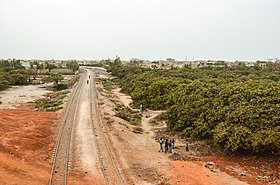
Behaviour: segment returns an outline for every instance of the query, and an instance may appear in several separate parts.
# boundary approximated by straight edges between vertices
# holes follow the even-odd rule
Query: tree
[[[49,70],[50,73],[51,71],[51,70],[56,68],[57,67],[53,64],[51,64],[47,62],[45,62],[46,66],[45,68]]]
[[[21,65],[20,60],[13,59],[12,61],[5,60],[1,60],[0,63],[0,68],[7,72],[11,71],[12,70],[25,69],[24,65],[23,67],[22,64]]]
[[[34,63],[33,62],[29,62],[30,68],[33,69],[34,67]]]
[[[28,81],[29,77],[26,71],[27,70],[13,70],[9,72],[9,73],[11,77],[11,79],[9,81],[11,85],[24,85],[28,84]]]
[[[37,70],[31,68],[27,70],[28,76],[29,74],[29,78],[30,80],[28,81],[31,81],[31,79],[36,80],[36,78],[38,74]]]
[[[76,60],[72,60],[74,61],[71,61],[66,64],[67,68],[72,69],[73,73],[74,72],[78,70],[79,70],[79,65],[77,61]]]
[[[9,81],[5,78],[7,78],[7,75],[4,73],[0,72],[0,90],[3,90],[7,88],[9,84]]]
[[[34,61],[33,64],[33,66],[36,65],[36,70],[37,72],[41,72],[42,69],[44,69],[44,64],[39,62],[40,61]]]
[[[225,68],[181,69],[166,70],[158,69],[152,70],[139,67],[132,64],[123,65],[118,56],[114,61],[109,63],[107,70],[119,78],[122,91],[131,95],[134,105],[145,104],[145,107],[153,109],[167,109],[167,123],[169,128],[181,132],[186,136],[191,135],[200,139],[207,139],[212,140],[214,144],[223,150],[234,153],[239,152],[269,153],[280,154],[280,78],[279,67],[269,64],[267,68],[260,70],[253,67],[248,67],[243,63],[236,63],[238,66]]]
[[[134,58],[130,60],[128,64],[129,65],[135,67],[141,67],[143,64],[144,62],[145,61],[140,59]]]
[[[54,83],[54,87],[58,86],[59,82],[64,79],[63,75],[62,75],[58,73],[52,73],[51,75],[45,78],[44,77],[44,81],[49,82],[53,82]]]

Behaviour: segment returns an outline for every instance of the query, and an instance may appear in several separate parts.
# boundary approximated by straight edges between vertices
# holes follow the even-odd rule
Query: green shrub
[[[63,99],[67,96],[63,93],[55,93],[55,96],[52,95],[52,99],[51,97],[39,99],[36,102],[36,106],[39,110],[40,111],[54,112],[64,108],[62,107],[63,103]]]
[[[68,88],[68,85],[66,84],[59,84],[56,86],[56,90],[63,90]]]
[[[252,142],[252,147],[254,151],[263,153],[268,152],[273,153],[280,154],[280,127],[276,128],[278,129],[272,130],[262,130],[257,132],[253,135]]]
[[[103,80],[102,83],[105,90],[110,91],[113,89],[114,85],[114,83],[108,80]]]
[[[141,122],[141,116],[140,116],[138,111],[135,111],[131,109],[128,107],[122,106],[124,105],[118,105],[118,103],[114,109],[116,113],[116,116],[121,118],[129,122],[130,124],[135,125],[139,125]]]
[[[236,152],[238,151],[251,150],[252,134],[252,132],[246,127],[238,125],[230,125],[225,123],[221,123],[217,125],[213,132],[214,145],[215,144],[221,148],[226,151]]]
[[[172,130],[181,131],[184,136],[193,136],[200,139],[212,139],[215,144],[223,150],[233,153],[243,151],[259,153],[279,153],[280,145],[279,146],[280,108],[280,64],[274,64],[268,63],[268,69],[260,69],[257,67],[248,67],[243,63],[239,62],[235,67],[190,69],[189,67],[178,69],[167,70],[161,69],[152,70],[130,65],[123,65],[118,57],[114,62],[108,62],[108,70],[114,75],[119,78],[122,91],[129,94],[132,98],[133,102],[137,107],[142,104],[147,108],[156,110],[163,109],[167,109],[167,125]],[[125,119],[130,118],[126,115],[119,114]]]

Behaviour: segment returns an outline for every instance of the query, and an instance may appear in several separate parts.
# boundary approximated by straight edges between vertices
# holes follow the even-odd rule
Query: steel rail
[[[90,102],[94,105],[91,106],[94,106],[96,112],[96,116],[98,120],[97,122],[98,122],[97,124],[100,128],[101,129],[101,133],[103,136],[104,141],[106,150],[110,158],[112,164],[114,168],[115,173],[116,173],[120,184],[123,185],[124,183],[121,175],[115,161],[113,157],[108,143],[107,138],[104,132],[104,130],[100,124],[101,122],[100,115],[98,110],[97,101],[94,103]],[[92,96],[96,101],[98,98],[98,94],[97,90],[95,86],[95,82],[93,77],[92,80],[91,79],[93,85],[91,87],[92,94],[91,98]],[[103,174],[106,180],[106,184],[108,184],[108,177],[106,177],[105,172],[105,171],[101,157],[100,151],[98,145],[98,144],[96,141],[97,148],[99,155],[99,160],[101,161],[102,169]],[[94,128],[94,125],[93,126]],[[95,130],[94,131],[95,133]]]
[[[54,151],[53,162],[51,171],[49,181],[49,185],[52,185],[53,183],[54,176],[57,163],[57,159],[60,147],[61,147],[61,142],[63,134],[65,131],[65,127],[67,123],[67,121],[66,121],[68,117],[66,116],[69,114],[71,107],[71,106],[74,102],[76,96],[80,91],[82,82],[81,82],[82,80],[80,79],[77,86],[75,88],[73,93],[71,94],[70,99],[66,105],[66,110],[63,115],[62,124],[61,128],[58,135],[56,142],[56,145]],[[67,174],[68,167],[64,171],[64,184],[66,184],[66,181],[65,181]],[[69,149],[70,143],[68,147],[67,145],[67,150],[69,150]],[[67,165],[68,166],[68,161],[67,163],[66,161]],[[66,163],[64,166],[65,169],[65,167],[66,165]],[[69,151],[67,152],[69,155]],[[64,160],[68,160],[68,158]],[[70,133],[71,135],[72,133],[72,132]],[[69,130],[68,133],[69,134]],[[71,126],[72,128],[72,125]]]
[[[98,156],[99,162],[101,166],[102,173],[105,179],[107,185],[108,183],[108,179],[105,173],[105,169],[101,156],[101,154],[99,146],[97,142],[97,140],[96,136],[94,137],[96,145],[96,149],[98,153]],[[95,132],[95,127],[93,123],[93,113],[92,115],[94,103],[92,103],[92,98],[94,97],[93,92],[93,88],[91,84],[92,83],[94,82],[90,82],[90,96],[91,100],[90,103],[91,101],[90,105],[91,103],[90,109],[91,115],[90,113],[91,117],[91,119],[92,129],[95,136],[96,134],[95,135],[96,130]],[[91,79],[90,81],[92,81]]]
[[[68,184],[67,183],[67,176],[69,164],[69,155],[71,143],[72,137],[73,124],[75,120],[75,116],[77,112],[78,108],[78,106],[76,106],[75,111],[72,118],[74,119],[72,120],[71,120],[70,124],[71,124],[69,128],[68,127],[69,140],[68,138],[67,149],[65,158],[64,173],[64,185]],[[78,95],[77,104],[75,105],[79,105],[79,103],[81,100],[81,95],[82,95],[81,91],[81,87],[78,87],[78,91],[79,91],[77,95]],[[82,82],[78,85],[82,86],[81,85],[83,82],[83,80],[80,81]],[[83,78],[85,78],[84,76]]]

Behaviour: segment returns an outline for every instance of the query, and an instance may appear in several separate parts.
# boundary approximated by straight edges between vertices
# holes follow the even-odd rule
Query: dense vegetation
[[[61,65],[56,66],[55,64],[47,62],[38,61],[30,62],[30,69],[26,69],[21,64],[19,60],[0,60],[0,91],[5,89],[9,87],[9,85],[24,85],[31,84],[33,80],[36,80],[40,74],[41,81],[46,82],[53,82],[56,92],[47,95],[47,98],[43,98],[36,101],[36,107],[41,111],[55,111],[59,110],[63,108],[63,100],[68,92],[69,91],[62,91],[62,90],[70,88],[78,81],[79,77],[76,76],[68,80],[67,79],[61,82],[64,78],[63,74],[74,74],[75,71],[79,69],[79,65],[78,65],[77,61],[71,61],[66,64],[67,69],[62,67]]]
[[[140,67],[134,63],[123,65],[118,57],[107,65],[107,70],[120,79],[120,84],[124,92],[130,94],[136,106],[144,104],[146,108],[155,109],[167,109],[167,122],[170,129],[182,132],[185,137],[191,136],[196,138],[212,140],[215,145],[227,152],[249,152],[267,154],[267,153],[280,154],[280,67],[279,63],[268,63],[265,69],[258,68],[258,63],[253,67],[247,67],[242,63],[238,63],[235,67],[190,69],[188,65],[182,69],[173,69],[169,70],[157,69],[153,70]]]
[[[66,67],[62,68],[61,64],[58,66],[52,63],[39,61],[30,62],[30,69],[25,69],[20,62],[20,60],[12,59],[14,60],[0,60],[0,91],[5,89],[9,87],[9,85],[26,85],[32,83],[33,80],[36,80],[39,75],[46,77],[41,81],[50,82],[54,82],[54,85],[57,90],[68,88],[68,84],[62,84],[58,83],[63,79],[62,73],[68,75],[72,74],[79,69],[79,65],[77,61],[71,61],[66,63]]]
[[[6,89],[9,85],[23,85],[28,84],[29,74],[21,64],[19,60],[14,60],[10,61],[4,60],[0,60],[0,90]]]

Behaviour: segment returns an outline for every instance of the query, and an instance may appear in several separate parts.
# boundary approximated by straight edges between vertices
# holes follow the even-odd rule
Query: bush
[[[14,74],[12,75],[13,81],[13,85],[26,85],[30,82],[28,82],[28,78],[27,75],[18,74]]]
[[[256,152],[260,152],[264,153],[268,151],[273,154],[280,154],[280,127],[279,127],[275,130],[262,130],[257,132],[253,135],[252,142],[252,147]]]
[[[114,109],[116,113],[116,116],[121,118],[129,122],[130,124],[135,125],[139,125],[141,122],[141,116],[140,116],[138,111],[134,111],[128,107],[126,107],[122,105],[116,105],[115,109]]]
[[[115,84],[108,80],[103,80],[102,83],[105,90],[110,91],[113,89],[114,85]]]
[[[167,125],[172,130],[180,131],[187,136],[193,136],[200,139],[212,139],[216,146],[220,147],[222,150],[234,153],[241,151],[245,151],[259,153],[279,153],[280,101],[280,65],[271,65],[268,69],[262,70],[255,67],[247,67],[242,63],[238,63],[235,67],[191,69],[188,67],[181,69],[166,70],[160,69],[153,70],[131,65],[123,65],[118,57],[114,62],[109,62],[108,69],[114,75],[119,78],[122,91],[129,94],[132,98],[133,102],[136,106],[142,104],[147,108],[158,110],[159,109],[167,109]]]
[[[63,90],[68,88],[68,85],[66,84],[59,84],[56,86],[56,90]]]
[[[63,103],[63,99],[66,97],[65,93],[67,92],[60,93],[62,92],[55,92],[57,93],[49,94],[48,95],[49,97],[47,98],[43,98],[36,101],[36,106],[39,110],[40,111],[54,112],[64,108],[62,107]]]

